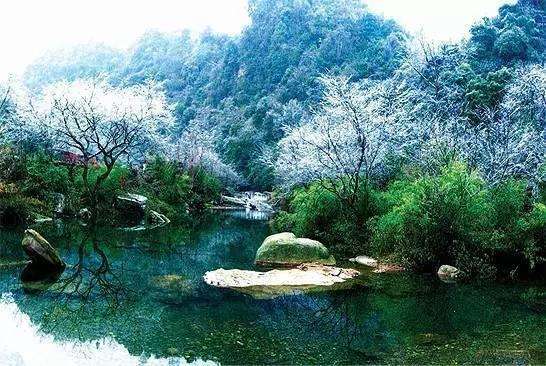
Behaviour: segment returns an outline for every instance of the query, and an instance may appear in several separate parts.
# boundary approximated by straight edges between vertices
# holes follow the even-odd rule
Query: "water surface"
[[[0,293],[4,294],[0,304],[0,355],[0,363],[17,365],[34,362],[31,355],[41,349],[46,353],[59,355],[56,364],[91,364],[107,359],[119,364],[175,364],[208,361],[223,364],[323,364],[402,363],[546,363],[546,323],[545,284],[444,284],[433,276],[404,274],[382,275],[365,274],[362,280],[367,286],[345,291],[283,297],[269,300],[259,300],[231,291],[212,288],[202,282],[205,271],[221,268],[254,269],[253,260],[256,249],[269,233],[267,222],[260,217],[238,213],[226,213],[205,221],[193,229],[168,227],[146,231],[100,230],[90,233],[77,224],[59,223],[38,227],[39,231],[58,248],[69,266],[57,283],[45,286],[23,286],[20,280],[22,254],[20,230],[0,232]],[[17,343],[13,335],[16,329],[19,334]]]

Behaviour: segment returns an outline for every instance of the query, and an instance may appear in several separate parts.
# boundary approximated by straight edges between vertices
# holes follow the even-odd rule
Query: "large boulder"
[[[292,233],[281,233],[267,237],[258,250],[255,259],[256,264],[263,265],[272,265],[295,266],[304,263],[311,263],[327,265],[335,265],[336,262],[333,256],[329,254],[328,249],[321,243],[317,241],[305,238],[298,238]]]
[[[146,208],[148,199],[144,196],[136,194],[126,194],[117,197],[116,202],[116,207],[122,216],[121,219],[122,222],[135,225],[140,223],[144,220],[146,212]]]
[[[345,269],[328,266],[314,265],[301,265],[295,269],[281,270],[273,270],[266,272],[260,272],[240,270],[235,269],[231,270],[220,269],[206,273],[203,278],[206,283],[212,286],[222,288],[229,288],[261,299],[287,295],[291,295],[317,291],[334,290],[351,287],[352,283],[348,281],[356,278],[360,273],[353,269]]]
[[[437,274],[442,281],[447,283],[451,283],[456,282],[459,277],[461,274],[460,270],[458,268],[448,265],[442,265],[439,269]]]
[[[64,262],[60,257],[57,252],[46,239],[44,239],[37,231],[28,228],[25,232],[22,242],[22,246],[24,251],[31,261],[30,266],[37,270],[49,272],[58,272],[63,270],[66,266]]]

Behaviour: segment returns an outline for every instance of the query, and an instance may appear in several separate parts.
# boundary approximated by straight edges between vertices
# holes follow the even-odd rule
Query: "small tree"
[[[15,140],[26,139],[32,141],[45,143],[51,148],[73,152],[80,155],[82,166],[82,177],[94,214],[97,207],[97,194],[118,160],[123,157],[135,160],[142,159],[149,150],[159,151],[165,148],[168,142],[167,133],[172,127],[174,119],[171,109],[162,90],[155,84],[138,85],[126,88],[116,88],[99,79],[86,79],[69,83],[61,82],[46,88],[41,96],[35,100],[19,95],[16,107],[16,118],[12,119],[10,131],[11,138]],[[104,164],[105,170],[92,182],[89,176],[89,167],[91,162],[96,160]]]

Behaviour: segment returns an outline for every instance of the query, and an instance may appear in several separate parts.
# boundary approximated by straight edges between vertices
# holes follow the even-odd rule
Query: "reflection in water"
[[[182,358],[173,358],[164,359],[153,357],[149,358],[131,355],[125,347],[111,338],[85,342],[77,341],[59,342],[52,337],[41,332],[31,321],[29,317],[21,312],[11,297],[4,294],[0,300],[0,324],[2,324],[2,331],[0,331],[0,364],[8,366],[75,365],[85,366],[108,365],[188,365],[187,361]],[[195,364],[202,365],[214,365],[215,363],[198,360]]]
[[[98,358],[110,353],[112,357],[120,357],[120,364],[135,364],[141,355],[161,357],[160,364],[173,355],[177,361],[206,359],[231,364],[273,364],[451,363],[546,363],[544,332],[546,317],[540,309],[544,284],[535,285],[532,292],[524,285],[446,285],[431,277],[402,274],[363,276],[364,288],[286,297],[269,300],[259,300],[228,290],[208,287],[202,280],[203,273],[216,268],[256,269],[253,263],[256,250],[269,232],[267,222],[249,220],[231,212],[202,223],[196,229],[164,228],[135,233],[103,228],[90,233],[78,225],[44,226],[39,229],[58,250],[68,265],[64,273],[53,283],[22,286],[19,278],[21,266],[0,266],[0,293],[11,293],[13,297],[0,304],[0,353],[31,359],[22,344],[32,345],[38,350],[57,352],[75,364],[80,351]],[[0,232],[0,255],[2,262],[17,263],[24,259],[20,246],[21,233]],[[97,356],[88,347],[97,343],[103,354]],[[23,334],[13,331],[16,338],[11,336],[12,328],[28,329]],[[16,323],[3,323],[8,318],[19,317]],[[12,337],[23,340],[19,345]]]

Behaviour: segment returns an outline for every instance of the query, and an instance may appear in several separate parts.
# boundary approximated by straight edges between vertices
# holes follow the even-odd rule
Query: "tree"
[[[517,118],[542,129],[546,129],[546,66],[541,66],[538,65],[521,69],[516,71],[513,82],[509,87],[506,94],[505,102],[506,108],[515,110]]]
[[[230,165],[224,163],[214,147],[219,137],[218,132],[207,126],[205,122],[201,120],[195,120],[185,129],[179,139],[173,145],[170,155],[171,158],[181,164],[183,168],[191,172],[197,169],[203,169],[221,180],[225,184],[237,185],[242,183],[242,179]]]
[[[16,107],[16,117],[12,121],[9,132],[13,140],[45,141],[51,149],[73,152],[80,155],[82,166],[82,176],[85,188],[90,200],[92,210],[96,215],[97,201],[97,194],[118,160],[123,157],[133,160],[142,159],[148,151],[162,151],[168,144],[168,134],[174,123],[172,111],[161,88],[152,83],[126,88],[113,87],[101,79],[86,79],[73,82],[61,82],[50,86],[43,91],[43,95],[39,98],[31,100],[23,95],[19,96]],[[92,182],[89,173],[90,163],[96,159],[104,165],[104,171]]]
[[[496,186],[514,177],[527,179],[531,184],[536,184],[544,178],[541,168],[546,161],[546,140],[544,134],[534,126],[516,118],[518,110],[508,110],[505,105],[499,109],[483,109],[479,115],[481,122],[477,126],[473,126],[459,137],[460,144],[459,148],[460,154],[471,166],[477,168],[483,177],[490,186]]]
[[[321,81],[325,90],[323,100],[309,121],[300,126],[287,128],[287,136],[279,142],[280,153],[275,166],[277,174],[286,187],[292,186],[318,180],[324,188],[332,192],[343,202],[354,208],[361,190],[366,191],[371,180],[377,176],[385,162],[385,158],[392,148],[397,132],[388,109],[387,96],[388,92],[384,84],[373,82],[354,84],[344,77],[322,77]]]

